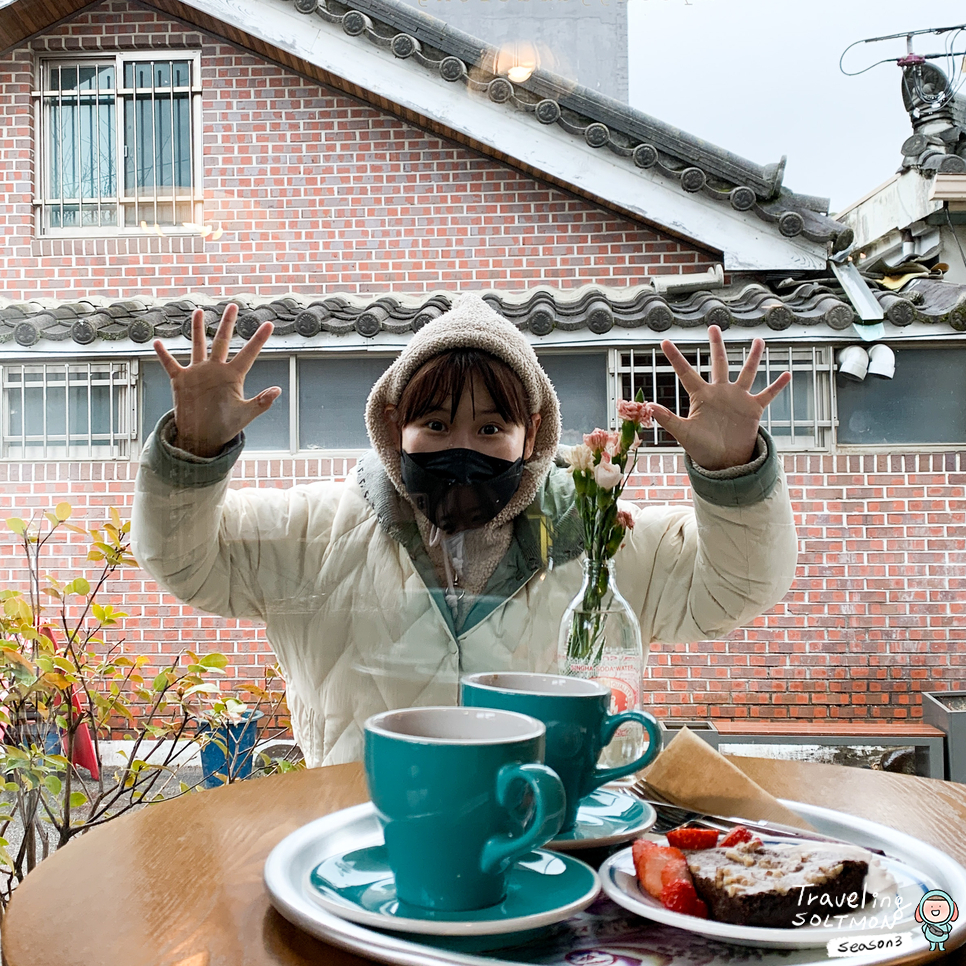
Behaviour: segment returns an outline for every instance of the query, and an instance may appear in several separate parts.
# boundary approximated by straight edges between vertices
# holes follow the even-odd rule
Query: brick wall
[[[685,717],[914,720],[921,715],[918,691],[966,688],[966,625],[963,620],[966,579],[966,454],[784,456],[800,539],[799,575],[785,600],[769,612],[720,641],[652,647],[646,699],[659,715]],[[235,679],[252,681],[272,659],[261,629],[250,624],[201,614],[160,592],[146,575],[138,571],[115,578],[105,598],[130,614],[123,631],[129,647],[162,660],[186,644],[229,654]],[[112,505],[129,515],[135,465],[53,463],[28,465],[0,464],[0,512],[3,517],[28,515],[66,499],[75,506],[77,516],[99,525]],[[249,460],[237,464],[234,485],[285,486],[322,478],[342,478],[352,460]],[[673,454],[643,456],[627,492],[636,500],[660,504],[689,502],[690,494],[681,459]],[[18,583],[24,576],[9,532],[0,537],[0,587]],[[63,553],[60,561],[90,575],[92,566],[77,554],[72,561]]]
[[[667,716],[781,719],[852,719],[913,720],[921,717],[920,690],[952,690],[966,687],[966,629],[962,621],[966,572],[966,452],[889,455],[784,455],[784,461],[799,534],[799,561],[796,581],[783,601],[766,614],[720,641],[653,648],[649,686],[653,705]],[[675,457],[651,456],[636,496],[656,502],[677,502],[687,497],[687,482]]]
[[[110,0],[0,60],[0,106],[6,126],[0,146],[0,234],[7,242],[0,254],[0,294],[8,298],[154,295],[177,298],[192,290],[215,296],[239,293],[419,292],[447,286],[521,288],[543,283],[573,288],[590,282],[618,285],[641,281],[644,275],[707,270],[717,258],[602,211],[582,201],[413,127],[132,4]],[[204,95],[204,222],[225,230],[217,242],[196,236],[77,240],[34,239],[31,203],[35,161],[31,92],[34,60],[45,51],[115,49],[119,47],[201,47]]]

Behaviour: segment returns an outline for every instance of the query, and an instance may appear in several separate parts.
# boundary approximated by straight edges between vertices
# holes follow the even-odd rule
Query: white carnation
[[[602,459],[600,463],[594,468],[594,474],[595,480],[598,486],[604,489],[612,489],[622,480],[622,472],[619,466],[609,460]]]
[[[584,471],[593,469],[594,465],[594,454],[590,447],[584,444],[578,444],[571,449],[568,459],[569,464],[573,470]]]

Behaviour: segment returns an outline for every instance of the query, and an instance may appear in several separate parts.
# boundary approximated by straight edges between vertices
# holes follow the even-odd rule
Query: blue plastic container
[[[243,712],[243,720],[235,724],[213,728],[207,722],[200,725],[198,731],[199,736],[211,731],[211,737],[201,748],[202,769],[205,787],[214,788],[231,781],[249,778],[253,770],[254,748],[259,729],[258,721],[263,715],[262,711]]]

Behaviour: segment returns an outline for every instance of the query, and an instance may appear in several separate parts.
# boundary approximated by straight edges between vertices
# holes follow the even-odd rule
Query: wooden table
[[[15,893],[2,927],[2,952],[8,966],[356,966],[367,962],[305,935],[273,912],[262,884],[262,866],[271,849],[287,834],[313,819],[368,799],[360,765],[351,764],[254,780],[148,807],[77,839],[38,866]],[[775,796],[836,808],[902,830],[942,849],[966,866],[966,786],[927,779],[822,764],[743,758],[730,759]]]

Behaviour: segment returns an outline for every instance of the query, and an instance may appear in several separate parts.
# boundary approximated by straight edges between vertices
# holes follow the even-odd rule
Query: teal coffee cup
[[[514,861],[551,840],[558,832],[564,817],[565,795],[559,777],[543,764],[546,731],[542,723],[526,715],[500,710],[450,707],[431,707],[389,711],[366,720],[364,764],[371,800],[383,825],[388,863],[395,877],[397,898],[402,904],[439,911],[476,910],[500,903],[506,896],[508,873]]]
[[[575,825],[580,800],[606,782],[627,776],[651,762],[661,748],[662,739],[658,721],[645,712],[629,711],[614,715],[609,714],[611,694],[609,689],[593,681],[563,676],[520,672],[490,672],[465,676],[461,682],[461,705],[468,707],[491,708],[528,714],[546,725],[546,745],[545,762],[561,778],[567,798],[566,816],[561,831],[570,831]],[[598,767],[598,759],[620,726],[630,722],[638,722],[645,730],[648,740],[644,753],[634,760],[613,768]]]

